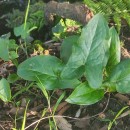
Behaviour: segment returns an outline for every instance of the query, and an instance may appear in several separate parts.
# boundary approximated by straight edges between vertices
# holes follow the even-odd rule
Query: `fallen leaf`
[[[22,98],[21,103],[21,107],[26,107],[27,103],[26,98]]]
[[[107,130],[107,127],[109,126],[106,125],[101,128],[99,129],[102,130]]]
[[[127,104],[128,105],[130,106],[130,99]]]
[[[70,107],[69,103],[68,105],[67,105],[61,109],[58,113],[58,115],[63,115]]]
[[[86,130],[87,130],[88,125],[89,127],[90,120],[88,118],[90,117],[88,116],[81,118],[81,120],[78,120],[74,123],[76,127],[84,129],[86,128]],[[86,118],[86,119],[85,120],[85,118]]]
[[[99,114],[99,118],[101,119],[105,119],[106,115],[104,113],[100,113],[102,114]]]
[[[7,114],[15,115],[18,114],[16,115],[20,115],[19,116],[24,114],[25,108],[21,107],[15,108],[17,107],[12,107],[14,108],[10,108],[12,109],[5,114],[9,115]]]
[[[39,104],[41,105],[38,105],[35,107],[30,110],[32,111],[39,111],[44,109],[44,104]]]
[[[72,130],[72,125],[69,123],[68,122],[65,118],[61,117],[55,117],[55,120],[57,125],[60,130]]]
[[[117,98],[121,101],[129,103],[127,102],[129,102],[129,98],[126,96],[119,93],[118,93],[114,96]]]
[[[68,104],[67,102],[63,102],[59,104],[56,110],[57,113],[59,111]],[[53,110],[55,105],[55,103],[53,107],[50,108]]]
[[[76,113],[75,116],[76,117],[78,117],[76,118],[80,117],[81,113],[81,106]]]
[[[130,110],[129,110],[125,112],[120,115],[117,119],[123,118],[124,117],[130,115]]]

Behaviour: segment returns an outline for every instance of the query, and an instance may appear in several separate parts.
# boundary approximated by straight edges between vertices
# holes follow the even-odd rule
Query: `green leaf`
[[[8,51],[9,40],[7,39],[0,38],[0,58],[1,58],[6,61],[10,60],[9,59],[9,49]]]
[[[19,57],[18,54],[14,51],[10,51],[9,54],[9,56],[11,60],[15,59]]]
[[[15,40],[14,39],[10,39],[9,42],[9,50],[15,50],[20,46],[17,45]]]
[[[10,74],[7,79],[9,83],[13,83],[17,81],[19,79],[18,74],[17,76],[14,72],[14,74]]]
[[[47,78],[48,77],[53,77],[51,78],[55,77],[53,78],[57,77],[60,73],[63,67],[63,65],[61,61],[57,58],[53,56],[49,56],[41,55],[40,56],[36,56],[28,59],[26,60],[18,66],[18,75],[23,78],[27,80],[35,81],[36,80],[36,76],[43,76]]]
[[[14,43],[16,42],[13,40],[6,39],[0,38],[0,56],[3,60],[8,61],[10,58],[11,60],[17,58],[18,56],[16,52],[15,52],[18,47],[18,45]]]
[[[52,31],[55,36],[59,38],[61,34],[62,33],[63,33],[65,29],[65,25],[63,19],[61,19],[59,23],[55,26],[52,28]]]
[[[0,99],[1,99],[5,102],[7,102],[11,100],[11,93],[10,86],[6,79],[4,79],[4,78],[0,80]]]
[[[101,87],[102,82],[103,78],[103,70],[105,67],[107,63],[109,55],[109,50],[110,42],[109,33],[109,29],[106,21],[101,14],[98,14],[94,16],[94,17],[83,29],[80,37],[77,44],[74,44],[72,49],[72,53],[66,66],[62,72],[61,76],[64,77],[68,77],[68,75],[72,75],[70,76],[75,77],[75,74],[74,74],[77,69],[82,66],[85,66],[85,74],[87,78],[89,85],[94,88],[98,88]]]
[[[114,27],[113,26],[110,30],[111,43],[110,46],[110,55],[107,65],[107,69],[108,73],[110,73],[114,66],[120,62],[121,53],[120,48],[120,43],[119,36],[116,31]]]
[[[75,26],[79,26],[81,25],[77,22],[73,20],[69,19],[65,19],[65,25],[68,27]]]
[[[81,83],[72,93],[66,100],[68,102],[73,104],[84,105],[90,105],[95,103],[102,99],[104,95],[104,90],[100,89],[95,89],[91,88],[85,81],[85,83]]]
[[[10,31],[9,33],[1,35],[0,38],[5,39],[9,39],[11,35]]]
[[[41,56],[36,56],[29,59],[28,59],[22,63],[18,66],[18,70],[17,74],[21,77],[26,80],[35,81],[39,82],[38,81],[40,80],[45,87],[50,90],[58,88],[72,88],[78,85],[79,83],[80,82],[76,79],[75,78],[70,80],[69,79],[61,78],[60,74],[63,69],[64,66],[62,62],[57,58],[53,56],[45,56],[39,55]]]
[[[116,90],[121,93],[130,93],[130,59],[126,59],[128,60],[125,60],[121,62],[117,65],[115,66],[111,74],[110,73],[109,81],[111,85],[112,83],[112,86],[115,86]]]
[[[39,78],[46,88],[46,89],[50,90],[59,89],[74,88],[78,85],[80,84],[79,80],[75,79],[77,78],[73,79],[68,80],[70,79],[59,79],[56,77],[53,78],[53,77],[42,78],[42,76]]]
[[[24,24],[23,24],[19,26],[14,28],[14,32],[15,36],[18,36],[16,37],[20,36],[24,39],[26,39],[29,35],[28,29],[29,31],[28,23],[25,29],[24,28]]]
[[[76,42],[77,44],[77,42],[79,38],[79,36],[77,35],[72,35],[74,36],[70,36],[64,39],[62,44],[61,47],[61,51],[60,55],[62,56],[60,56],[64,63],[68,63],[66,62],[68,61],[70,56],[71,56],[72,52],[72,47]]]

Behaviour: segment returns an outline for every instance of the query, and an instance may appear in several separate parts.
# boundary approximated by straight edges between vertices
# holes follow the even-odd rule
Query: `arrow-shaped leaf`
[[[64,65],[59,59],[53,56],[47,56],[39,55],[41,56],[36,56],[28,59],[26,60],[18,66],[18,69],[17,74],[21,77],[26,80],[35,81],[39,82],[40,81],[46,88],[47,89],[51,90],[59,88],[63,89],[64,88],[73,88],[77,86],[80,82],[75,78],[71,79],[61,78],[60,74],[63,69]]]
[[[77,44],[74,44],[72,51],[72,54],[66,66],[62,72],[61,76],[64,77],[68,77],[68,75],[72,77],[76,77],[77,75],[75,73],[79,67],[84,66],[85,66],[85,74],[89,83],[90,86],[94,88],[98,88],[101,86],[103,78],[103,70],[107,63],[109,55],[110,38],[109,37],[109,29],[106,21],[101,14],[97,14],[88,24],[88,25],[83,28],[81,35]]]

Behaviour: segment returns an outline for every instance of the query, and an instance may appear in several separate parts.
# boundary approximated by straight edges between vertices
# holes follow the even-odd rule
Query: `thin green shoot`
[[[52,114],[50,104],[50,98],[45,88],[45,87],[41,81],[38,77],[37,75],[36,78],[37,78],[39,83],[36,84],[41,88],[41,89],[47,101],[48,105],[48,111],[49,109],[52,116]],[[49,124],[51,123],[51,119],[49,117]],[[52,130],[52,126],[50,125],[48,126],[50,126],[50,130]]]
[[[37,78],[39,83],[36,84],[39,86],[39,89],[40,87],[43,93],[46,98],[48,105],[49,110],[50,108],[50,99],[48,94],[45,88],[45,87],[41,81],[38,77],[36,74],[36,78]]]
[[[22,93],[26,91],[28,91],[29,88],[33,86],[34,83],[33,82],[31,83],[26,87],[24,87],[18,91],[18,92],[13,95],[12,99],[13,99]]]
[[[37,29],[37,28],[38,27],[34,26],[28,30],[27,33],[30,33],[32,30]]]
[[[52,130],[53,126],[53,124],[50,118],[49,119],[49,124],[50,130]]]
[[[23,121],[21,130],[25,130],[26,117],[27,110],[29,102],[29,100],[26,106],[26,109],[25,109]]]
[[[18,108],[16,111],[14,123],[15,127],[14,125],[15,128],[12,128],[15,130],[17,127],[17,116]]]
[[[41,119],[42,118],[45,116],[45,115],[47,111],[47,109],[45,108],[42,113]],[[34,129],[35,130],[36,130],[40,122],[40,119],[39,121],[36,125]]]
[[[57,101],[53,109],[53,115],[54,115],[58,106],[64,97],[66,93],[67,92],[63,92],[62,94]]]
[[[66,93],[64,91],[57,101],[53,109],[53,114],[52,112],[53,119],[55,126],[56,130],[58,130],[57,125],[55,120],[54,115],[56,111],[58,106],[64,97]]]
[[[24,26],[24,30],[26,30],[27,23],[27,19],[28,17],[30,4],[30,0],[28,0],[28,3],[25,15]],[[26,42],[25,40],[24,44],[25,48],[25,52],[28,59],[28,55]]]
[[[26,28],[28,15],[29,13],[30,1],[30,0],[28,0],[28,3],[25,15],[24,26],[24,31]]]
[[[112,122],[110,122],[108,126],[108,130],[111,130],[113,124],[116,120],[121,114],[124,110],[128,108],[128,106],[127,106],[125,107],[124,107],[119,111],[115,117]]]
[[[44,85],[43,84],[37,75],[36,78],[37,78],[39,83],[36,84],[40,87],[38,88],[41,88],[42,91],[47,100],[49,106],[50,102],[49,104],[49,97]]]
[[[48,108],[50,111],[53,118],[53,120],[56,130],[58,130],[56,123],[55,118],[53,117],[59,104],[64,97],[65,96],[65,92],[62,94],[56,103],[56,105],[54,107],[53,112],[51,111],[50,102],[50,98],[45,88],[45,87],[37,75],[36,78],[37,78],[39,83],[36,84],[41,88],[41,89],[43,93],[47,100],[48,104]],[[49,118],[49,125],[51,122],[51,121]],[[52,129],[52,126],[50,125],[50,130]]]

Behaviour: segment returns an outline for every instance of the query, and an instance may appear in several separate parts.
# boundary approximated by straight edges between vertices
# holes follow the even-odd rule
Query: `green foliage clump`
[[[16,40],[10,39],[9,40],[10,34],[9,32],[8,34],[2,35],[0,38],[0,47],[1,45],[0,50],[0,58],[4,60],[5,61],[13,60],[14,59],[18,58],[18,56],[17,52],[18,46],[15,41]]]
[[[61,19],[52,29],[53,34],[56,38],[61,39],[63,39],[68,36],[75,34],[80,34],[81,32],[81,27],[80,29],[81,25],[75,21],[68,19],[64,19],[66,20]],[[75,32],[74,28],[77,28]],[[69,30],[70,27],[70,32]]]
[[[43,9],[44,7],[44,3],[40,1],[41,2],[38,2],[34,4],[30,5],[29,11],[28,18],[27,22],[29,23],[29,27],[31,28],[35,26],[39,29],[44,25],[44,13]],[[24,23],[24,17],[26,12],[18,10],[19,9],[13,9],[12,13],[10,13],[6,14],[6,18],[7,16],[6,20],[7,22],[6,26],[10,28],[13,28],[19,26]]]
[[[95,0],[84,0],[85,4],[87,4],[87,6],[91,8],[94,12],[95,13],[101,13],[109,20],[113,19],[116,24],[118,31],[119,31],[121,27],[121,23],[122,19],[126,20],[126,21],[130,27],[130,1],[126,0],[97,0],[99,1]]]
[[[38,86],[43,92],[46,98],[47,92],[45,91],[50,90],[63,89],[70,88],[74,89],[71,95],[66,99],[69,103],[83,105],[90,105],[95,103],[103,98],[106,92],[110,92],[117,91],[121,93],[130,93],[130,88],[128,85],[130,82],[130,74],[129,70],[130,66],[130,59],[120,62],[120,44],[119,37],[116,31],[113,27],[111,28],[108,27],[108,24],[104,17],[100,14],[97,14],[82,30],[80,36],[75,36],[67,37],[64,41],[61,47],[61,60],[56,57],[43,55],[33,57],[26,60],[19,65],[17,73],[19,77],[23,78],[23,79],[35,82]],[[82,77],[86,78],[83,82],[82,79],[81,81]],[[65,52],[70,53],[67,55],[65,55]],[[72,43],[71,46],[67,43]]]

